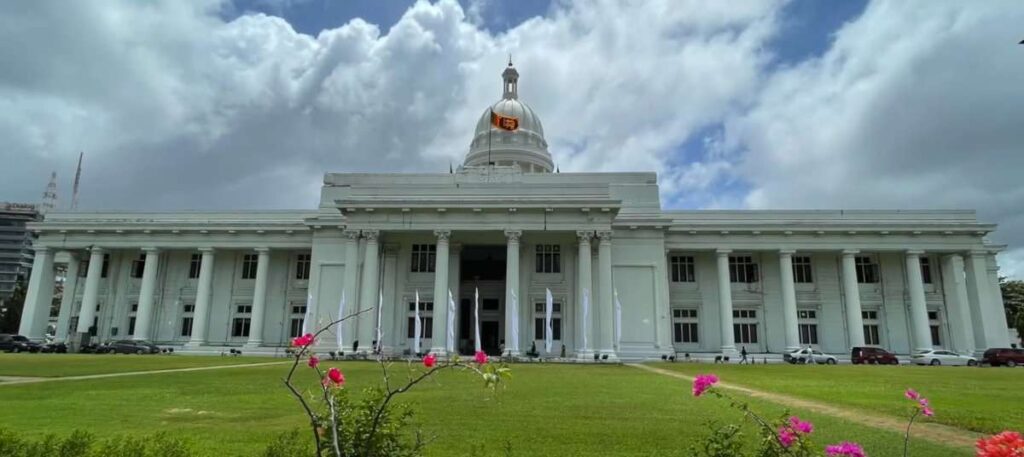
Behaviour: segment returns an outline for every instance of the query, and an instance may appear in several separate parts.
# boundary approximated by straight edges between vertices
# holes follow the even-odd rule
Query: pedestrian
[[[741,357],[740,364],[744,364],[745,363],[749,364],[750,363],[747,357],[747,352],[745,346],[741,346]]]

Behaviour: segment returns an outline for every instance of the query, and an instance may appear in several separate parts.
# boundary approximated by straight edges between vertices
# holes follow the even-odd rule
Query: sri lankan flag
[[[517,130],[519,123],[518,118],[510,116],[505,116],[495,113],[492,109],[491,114],[491,122],[494,127],[504,130],[511,131]]]

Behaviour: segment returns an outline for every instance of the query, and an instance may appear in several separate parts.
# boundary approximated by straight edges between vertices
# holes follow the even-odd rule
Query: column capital
[[[850,256],[855,255],[860,253],[861,251],[857,249],[845,249],[840,252],[845,256]]]
[[[609,230],[605,231],[598,231],[597,230],[596,235],[599,239],[601,243],[607,243],[611,241],[612,236],[613,232]]]
[[[434,230],[434,234],[437,238],[438,242],[447,242],[450,240],[451,232],[450,230]]]
[[[342,235],[345,239],[352,240],[357,240],[360,236],[360,232],[357,230],[344,230],[342,231]]]
[[[149,246],[151,247],[143,247],[139,250],[147,254],[158,254],[162,251],[161,250],[160,248]]]
[[[509,243],[518,243],[522,235],[522,230],[505,230],[504,233]]]
[[[915,250],[906,250],[905,253],[908,257],[911,256],[917,256],[917,257],[921,256],[925,254],[925,251],[921,250],[913,249]]]
[[[260,254],[266,254],[270,252],[270,248],[268,247],[258,247],[254,248],[254,251]]]
[[[74,261],[78,260],[80,256],[80,254],[79,250],[71,249],[67,249],[69,250],[65,250],[61,251],[63,252]]]
[[[201,247],[197,249],[200,253],[205,254],[213,254],[215,251],[215,249],[211,247]]]
[[[362,230],[362,236],[369,242],[377,242],[379,237],[380,231],[378,230]]]
[[[957,259],[963,260],[963,256],[961,253],[957,252],[952,252],[954,253],[949,253],[942,255],[942,258]]]
[[[108,251],[105,248],[96,246],[89,247],[89,251],[93,254],[104,254]]]
[[[987,250],[977,249],[973,249],[969,251],[968,250],[968,255],[972,257],[981,256],[988,256],[989,252]]]
[[[789,256],[791,256],[797,252],[796,250],[792,249],[782,249],[778,251],[780,255]]]
[[[591,239],[595,235],[594,231],[576,231],[576,235],[580,243],[584,242],[589,243]]]
[[[45,254],[50,253],[51,249],[51,248],[47,246],[33,246],[34,253],[38,255]]]
[[[721,248],[717,248],[719,249],[715,249],[715,253],[719,256],[727,256],[727,255],[732,253],[733,252],[731,249]]]

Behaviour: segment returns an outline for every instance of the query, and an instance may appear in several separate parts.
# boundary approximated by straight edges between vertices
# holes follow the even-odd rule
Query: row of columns
[[[1008,338],[1004,323],[1000,317],[1002,313],[991,294],[999,292],[990,290],[987,274],[987,252],[970,252],[966,266],[962,254],[952,254],[942,257],[942,265],[947,309],[952,311],[951,319],[961,319],[960,332],[951,336],[973,351],[1007,344]],[[919,250],[905,251],[906,286],[909,298],[909,317],[912,351],[921,351],[933,349],[920,259],[924,252]],[[855,260],[858,250],[842,250],[841,274],[849,347],[865,345],[861,304]],[[792,263],[793,250],[779,250],[779,263],[786,350],[794,350],[800,348],[797,305]],[[735,351],[729,256],[732,250],[719,248],[716,252],[721,332],[721,352],[729,354]]]

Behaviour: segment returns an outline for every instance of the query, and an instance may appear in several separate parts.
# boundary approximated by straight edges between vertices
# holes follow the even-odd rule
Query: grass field
[[[244,364],[285,360],[280,358],[188,356],[174,355],[145,356],[118,354],[41,354],[37,355],[0,353],[0,376],[51,377],[61,377],[113,373],[201,367],[210,366]]]
[[[739,422],[740,415],[716,398],[692,398],[688,382],[626,366],[515,365],[509,386],[496,395],[485,392],[479,379],[466,374],[448,373],[402,397],[402,401],[415,405],[417,423],[426,433],[437,437],[428,449],[428,455],[501,455],[506,441],[512,444],[513,455],[627,455],[631,456],[688,455],[688,449],[706,435],[705,421]],[[285,365],[157,374],[111,378],[0,386],[0,426],[35,434],[50,432],[66,434],[75,429],[85,429],[102,436],[164,430],[187,437],[214,455],[256,455],[277,433],[304,426],[300,409],[286,393],[280,382]],[[0,376],[19,374],[37,376],[95,372],[110,363],[108,371],[136,371],[140,369],[262,362],[266,359],[167,357],[101,357],[43,355],[0,357]],[[821,445],[847,439],[862,442],[872,456],[901,456],[902,435],[870,428],[838,419],[796,410],[797,414],[816,423],[815,440]],[[850,385],[859,382],[843,371],[843,376],[828,378],[824,370],[862,367],[755,367],[760,373],[747,367],[695,366],[696,371],[714,371],[728,382],[773,385],[796,377],[817,376],[821,384]],[[904,387],[913,385],[931,396],[940,414],[956,415],[962,404],[944,404],[946,392],[954,391],[946,375],[957,371],[944,367],[917,377],[917,370],[898,371],[880,390],[899,399]],[[349,389],[358,389],[379,381],[379,368],[371,362],[343,362]],[[971,455],[970,449],[945,447],[919,440],[912,443],[913,455],[942,456]],[[755,399],[750,404],[770,416],[781,414],[783,407]],[[856,404],[870,410],[891,410],[890,402],[882,398],[872,405]],[[970,370],[980,376],[1007,376],[995,370]],[[993,406],[993,414],[1001,414],[1013,405]],[[680,364],[663,366],[684,371],[691,368]],[[753,428],[747,427],[747,442],[753,442]],[[905,382],[897,376],[906,373],[911,377]]]
[[[1024,369],[951,367],[838,365],[833,366],[749,365],[721,365],[670,363],[660,363],[658,367],[691,374],[713,371],[725,381],[756,389],[812,399],[868,411],[899,416],[905,415],[911,404],[901,395],[907,387],[921,391],[931,401],[936,411],[933,421],[983,433],[997,433],[1007,429],[1024,430]]]

